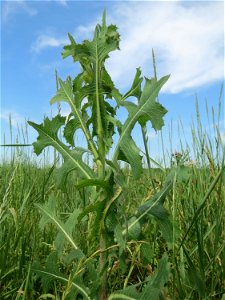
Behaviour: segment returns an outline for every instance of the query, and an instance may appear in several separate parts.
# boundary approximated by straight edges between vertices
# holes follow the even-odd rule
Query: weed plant
[[[34,146],[36,154],[40,153],[46,146],[53,145],[64,156],[64,164],[59,167],[56,160],[51,164],[46,155],[41,167],[30,159],[32,154],[23,147],[10,148],[11,161],[7,161],[6,146],[2,158],[0,178],[0,225],[1,252],[0,259],[0,287],[1,299],[154,299],[221,299],[225,293],[225,208],[224,145],[217,125],[221,122],[221,97],[218,106],[218,120],[206,107],[209,118],[213,119],[214,134],[210,135],[203,129],[197,103],[196,107],[197,125],[192,125],[192,141],[185,145],[181,144],[181,149],[174,149],[171,141],[171,152],[163,148],[164,156],[161,160],[171,162],[166,168],[153,161],[148,151],[146,153],[146,167],[142,167],[136,145],[129,135],[136,121],[142,125],[144,142],[147,147],[145,126],[147,119],[159,130],[163,124],[162,117],[166,111],[155,99],[164,80],[146,79],[145,89],[141,91],[141,75],[138,69],[131,89],[127,94],[121,95],[112,82],[103,64],[108,54],[99,46],[103,60],[90,57],[85,45],[96,51],[98,45],[95,39],[101,38],[113,48],[117,48],[119,39],[116,27],[107,27],[103,15],[103,24],[96,27],[94,41],[78,45],[70,35],[71,45],[65,47],[64,56],[71,55],[82,64],[83,70],[73,81],[69,78],[64,82],[59,79],[60,87],[52,102],[64,100],[71,103],[72,111],[67,120],[59,115],[50,120],[46,118],[43,124],[29,123],[39,132],[39,137]],[[77,149],[73,143],[74,131],[82,126],[85,131],[89,147],[86,151],[92,155],[95,166],[82,158],[83,149]],[[111,146],[113,134],[117,127],[120,139],[112,160],[106,159],[106,155]],[[129,113],[127,121],[121,126],[115,112],[121,105],[125,106]],[[158,112],[157,121],[147,114],[152,110],[139,112],[147,101]],[[65,123],[64,136],[67,140],[67,145],[57,138],[57,131]],[[125,99],[131,95],[136,96],[140,104],[134,106]],[[111,106],[106,103],[107,96],[116,99],[116,106]],[[21,140],[17,139],[16,144],[29,144],[26,136]],[[137,111],[139,116],[131,126],[129,122]],[[124,150],[123,143],[130,144],[130,153]],[[98,66],[102,75],[96,80]],[[85,96],[89,98],[87,103],[81,103]],[[149,163],[156,165],[149,171]],[[92,110],[92,116],[89,110],[85,111],[90,106]],[[75,56],[82,52],[82,58]],[[177,130],[182,130],[182,123]],[[126,164],[119,164],[120,159]],[[100,124],[104,121],[107,125]],[[99,106],[95,106],[98,100]]]

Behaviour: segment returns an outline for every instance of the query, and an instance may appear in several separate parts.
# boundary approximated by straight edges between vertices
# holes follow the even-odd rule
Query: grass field
[[[135,287],[136,293],[140,292],[149,278],[155,278],[153,284],[159,291],[159,299],[223,299],[225,294],[225,181],[223,156],[224,152],[224,145],[218,125],[221,121],[221,102],[217,121],[211,116],[214,121],[211,135],[202,127],[200,117],[197,113],[197,126],[192,128],[192,140],[187,144],[182,146],[179,153],[168,152],[168,148],[163,151],[164,155],[158,165],[150,169],[146,168],[142,177],[138,180],[133,179],[128,168],[124,171],[127,175],[127,186],[124,190],[115,209],[120,211],[125,223],[133,216],[137,208],[162,190],[163,184],[171,170],[181,170],[174,178],[170,189],[165,195],[165,207],[169,213],[170,225],[158,222],[152,217],[141,229],[141,234],[138,241],[131,235],[124,240],[118,233],[117,240],[108,250],[108,259],[107,270],[109,294],[127,289],[127,296],[112,296],[108,299],[134,299],[129,296],[129,287]],[[1,242],[0,255],[0,299],[25,299],[29,300],[44,299],[99,299],[91,295],[98,286],[98,243],[91,230],[94,211],[80,220],[75,215],[86,207],[90,207],[92,187],[84,188],[78,190],[75,186],[78,174],[71,175],[67,183],[67,188],[62,191],[56,184],[55,175],[57,168],[57,162],[50,163],[50,154],[46,153],[39,164],[33,161],[32,151],[22,147],[11,148],[3,147],[0,170],[0,238]],[[167,273],[164,269],[165,284],[161,284],[155,273],[161,259],[166,253],[168,258]],[[71,237],[87,257],[85,262],[78,250],[73,248],[66,238]],[[116,220],[109,220],[108,236],[113,235],[112,226],[116,226]],[[52,214],[53,221],[49,220],[36,204]],[[161,166],[164,160],[170,162],[166,168]],[[27,137],[16,142],[27,143]],[[158,299],[148,295],[145,299]]]

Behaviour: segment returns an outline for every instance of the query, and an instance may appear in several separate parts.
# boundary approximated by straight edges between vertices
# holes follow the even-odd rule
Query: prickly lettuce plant
[[[143,173],[143,168],[140,150],[132,136],[132,130],[137,123],[144,129],[148,121],[155,130],[160,130],[164,124],[163,118],[167,111],[157,100],[158,93],[170,76],[165,76],[158,80],[154,78],[142,78],[140,69],[136,69],[136,74],[130,89],[124,95],[117,89],[105,67],[105,63],[111,52],[119,49],[120,36],[115,25],[106,26],[105,11],[102,20],[102,25],[96,25],[93,40],[86,40],[79,45],[69,33],[70,45],[65,46],[62,54],[63,58],[70,56],[81,65],[81,71],[73,80],[70,76],[65,80],[58,79],[59,88],[50,103],[64,102],[68,104],[71,111],[68,117],[57,115],[52,119],[45,118],[43,124],[29,123],[39,134],[37,141],[33,144],[35,153],[39,155],[46,147],[51,146],[60,153],[63,159],[63,163],[57,171],[56,180],[61,188],[66,189],[66,180],[75,172],[77,178],[75,183],[78,189],[85,189],[89,191],[91,196],[87,205],[75,210],[64,223],[56,213],[56,199],[51,197],[45,205],[39,207],[43,214],[41,226],[52,222],[59,230],[55,243],[56,251],[49,257],[45,270],[39,265],[33,268],[38,273],[45,277],[43,282],[49,282],[49,278],[60,280],[66,284],[63,295],[63,299],[109,299],[146,299],[146,295],[152,295],[152,299],[157,299],[163,286],[169,277],[169,273],[167,257],[163,257],[158,270],[154,277],[148,276],[136,286],[127,287],[129,275],[124,284],[124,289],[109,295],[108,281],[110,265],[115,258],[125,261],[127,247],[143,248],[145,254],[150,245],[139,243],[143,226],[152,216],[156,219],[167,241],[171,243],[171,224],[166,210],[163,206],[165,197],[172,185],[173,179],[169,177],[162,190],[151,199],[147,198],[145,204],[138,208],[134,216],[124,216],[122,206],[123,198],[126,194],[127,173],[124,168],[124,163],[130,166],[132,175],[137,178]],[[70,276],[66,278],[58,268],[57,259],[63,253],[65,245],[69,256],[64,256],[64,267],[68,264],[73,266]],[[86,149],[77,146],[74,138],[78,129],[82,130],[87,143]],[[120,108],[125,108],[129,115],[123,124],[117,117]],[[80,227],[86,227],[86,233],[85,242],[77,233]],[[59,129],[63,130],[64,142],[59,138]],[[85,161],[86,154],[92,159],[93,165]],[[114,145],[114,137],[117,133],[119,137],[118,142]],[[48,269],[51,265],[55,266],[53,270]],[[135,103],[128,100],[136,98]]]

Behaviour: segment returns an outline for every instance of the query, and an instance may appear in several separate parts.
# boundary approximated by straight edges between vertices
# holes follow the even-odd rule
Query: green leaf
[[[38,299],[41,300],[45,300],[54,299],[55,300],[56,299],[55,296],[49,293],[45,294],[40,295]]]
[[[43,289],[45,292],[49,290],[52,285],[53,282],[56,277],[64,277],[61,273],[58,268],[58,254],[56,251],[52,251],[47,257],[46,262],[46,266],[44,269],[38,261],[34,262],[31,269],[34,272],[41,278],[41,282]]]
[[[82,176],[82,173],[80,173],[80,168],[79,168],[75,165],[73,160],[69,159],[64,159],[64,162],[61,167],[56,170],[55,173],[56,182],[57,186],[63,190],[65,190],[66,186],[66,181],[68,176],[70,172],[75,171],[77,171],[77,177],[79,181],[82,180],[81,177],[88,177],[84,175]],[[71,158],[72,157],[81,165],[83,170],[88,174],[89,174],[89,178],[88,179],[92,177],[93,178],[96,176],[91,168],[83,162],[82,157],[85,152],[89,152],[85,149],[81,148],[76,148],[68,151],[70,151]]]
[[[70,284],[80,292],[85,298],[83,299],[86,299],[91,300],[91,299],[88,294],[85,287],[84,287],[80,284],[74,283],[76,282],[71,282],[70,279],[68,279],[62,275],[57,273],[52,272],[47,269],[42,268],[36,265],[34,265],[32,269],[33,272],[37,273],[40,277],[44,278],[43,282],[47,277],[48,279],[49,280],[59,280],[68,284],[70,281]]]
[[[115,202],[117,201],[120,196],[122,192],[122,189],[119,185],[116,190],[115,188],[114,194],[113,192],[111,192],[112,196],[111,199],[107,199],[106,197],[106,204],[104,208],[104,210],[101,216],[100,223],[100,228],[105,231],[105,227],[109,227],[108,228],[109,231],[113,231],[113,229],[116,225],[118,221],[117,218],[116,214],[117,210]]]
[[[71,45],[64,46],[64,51],[62,53],[62,57],[65,58],[71,55],[73,55],[73,48],[76,44],[76,43],[74,39],[70,33],[68,33],[68,36],[70,40],[71,44]]]
[[[79,210],[81,209],[75,209],[70,215],[68,219],[66,221],[62,226],[63,226],[64,231],[60,230],[57,235],[55,239],[55,245],[59,252],[62,253],[63,250],[65,245],[66,240],[68,240],[68,239],[65,234],[65,231],[67,235],[71,237],[73,236],[73,233],[78,222],[78,217],[81,211]],[[78,249],[73,249],[76,250],[80,250]]]
[[[139,298],[141,300],[147,300],[145,299],[154,300],[158,300],[158,298],[162,289],[167,282],[168,282],[170,275],[170,264],[168,263],[168,259],[167,255],[164,255],[160,261],[158,267],[157,273],[153,276],[143,290]]]
[[[50,103],[51,104],[53,104],[59,102],[66,102],[72,106],[74,105],[75,101],[74,102],[73,88],[73,84],[71,79],[72,78],[68,76],[65,82],[64,82],[59,78],[58,80],[60,85],[60,89],[57,90],[57,94],[53,97],[51,98]]]
[[[139,226],[138,223],[140,223],[140,224],[144,222],[149,219],[149,214],[152,215],[157,218],[161,218],[166,220],[169,217],[165,215],[165,210],[163,206],[162,206],[165,200],[165,198],[172,186],[172,182],[166,184],[164,188],[158,193],[149,201],[138,208],[137,211],[136,216],[131,219],[132,221],[129,222],[128,228],[128,232],[134,227]],[[123,234],[127,233],[124,229]]]
[[[94,222],[91,229],[92,231],[91,235],[90,233],[90,238],[96,238],[99,233],[100,224],[102,219],[104,209],[106,204],[105,201],[100,201],[96,199],[97,200],[93,202],[94,203],[89,205],[85,208],[83,210],[78,217],[78,221],[81,222],[82,219],[90,213],[95,213],[96,215]]]
[[[165,76],[158,81],[154,79],[150,80],[146,79],[146,82],[138,105],[132,105],[129,103],[124,102],[124,105],[128,108],[129,115],[123,126],[118,143],[114,152],[113,161],[116,161],[118,158],[119,152],[122,151],[124,155],[130,163],[135,177],[138,178],[142,171],[142,166],[138,148],[132,138],[131,133],[134,126],[138,121],[142,124],[146,124],[146,121],[151,121],[152,127],[156,130],[160,130],[164,124],[163,117],[167,111],[162,105],[156,102],[156,98],[159,92],[162,87],[166,82],[170,76]]]
[[[107,181],[106,181],[99,179],[83,179],[85,180],[80,180],[78,184],[76,186],[77,188],[81,188],[89,186],[98,186],[109,190],[110,188],[110,187]]]
[[[42,206],[45,211],[51,212],[51,216],[54,217],[56,217],[57,203],[56,197],[50,196],[47,202]],[[42,214],[42,216],[39,222],[40,229],[43,230],[47,223],[51,222],[51,220],[47,214]]]
[[[77,107],[73,91],[73,86],[72,82],[70,78],[67,78],[66,82],[64,82],[60,79],[59,78],[60,88],[57,92],[56,96],[51,99],[50,103],[52,104],[58,102],[63,101],[67,102],[70,106],[75,118],[83,132],[86,138],[89,148],[92,152],[96,160],[97,158],[98,160],[98,155],[96,147],[93,140],[92,139],[88,128],[86,123],[87,123],[86,117],[84,117],[80,109]]]
[[[48,146],[52,146],[62,155],[64,159],[64,163],[61,168],[60,172],[63,183],[62,184],[63,186],[65,177],[73,170],[78,170],[81,176],[85,178],[91,178],[95,177],[93,170],[82,161],[82,155],[85,151],[81,149],[75,149],[71,150],[60,141],[57,135],[59,128],[63,125],[65,121],[65,117],[58,115],[51,120],[47,118],[44,119],[44,123],[40,125],[29,121],[29,125],[38,131],[39,135],[36,142],[33,143],[35,153],[38,155],[42,152],[44,148]]]
[[[103,66],[101,71],[102,75],[101,80],[102,78],[102,90],[106,95],[106,97],[112,99],[113,97],[116,101],[118,105],[119,104],[122,98],[122,96],[119,91],[115,86],[112,80],[105,67]]]
[[[154,253],[154,249],[152,245],[150,244],[143,243],[141,246],[141,252],[143,256],[145,261],[146,261],[146,264],[149,264],[153,261],[152,260]]]
[[[39,135],[37,141],[33,144],[34,148],[34,152],[38,155],[42,152],[45,147],[49,146],[53,146],[53,147],[59,143],[58,149],[59,147],[59,150],[62,143],[59,142],[58,135],[58,131],[65,123],[66,118],[62,116],[58,115],[51,120],[48,119],[50,118],[45,118],[43,124],[37,125],[39,124],[33,123],[35,122],[28,121],[28,124],[38,131]]]
[[[74,119],[70,119],[66,124],[64,128],[63,136],[64,136],[66,140],[71,146],[75,147],[74,140],[74,135],[77,129],[81,128],[80,123],[77,118],[72,118]]]
[[[84,254],[80,249],[74,250],[76,249],[72,249],[71,251],[62,258],[63,260],[68,266],[71,265],[72,261],[76,259],[80,260],[85,258]]]
[[[41,212],[44,214],[48,217],[49,222],[54,224],[61,232],[67,240],[72,246],[76,251],[78,248],[78,247],[74,241],[71,233],[71,229],[69,228],[68,230],[68,224],[63,224],[61,220],[59,220],[55,213],[50,210],[51,208],[51,206],[47,205],[42,206],[38,204],[35,205],[41,210]],[[43,220],[41,224],[43,227]],[[47,223],[45,220],[45,224]],[[71,221],[70,219],[69,224]],[[77,215],[77,212],[76,213]]]
[[[139,237],[141,233],[141,226],[140,222],[138,222],[136,217],[135,216],[130,219],[129,218],[128,224],[127,231],[130,238],[134,240],[138,240]]]
[[[93,41],[84,40],[82,44],[76,44],[74,40],[71,40],[71,45],[65,47],[64,57],[72,54],[74,61],[79,61],[82,67],[83,71],[81,76],[84,81],[84,85],[82,86],[76,81],[74,92],[75,98],[73,99],[71,93],[69,96],[74,103],[80,102],[82,98],[86,96],[88,99],[88,106],[91,107],[91,117],[90,121],[92,122],[92,137],[97,136],[98,142],[99,152],[104,156],[111,146],[112,142],[112,136],[114,133],[114,124],[107,119],[107,115],[114,117],[115,112],[112,106],[105,102],[104,95],[109,98],[115,97],[117,103],[121,97],[120,93],[115,87],[111,79],[104,66],[105,60],[109,57],[109,53],[119,48],[119,35],[117,31],[117,27],[113,25],[106,26],[105,14],[103,14],[102,25],[97,25],[95,31]],[[53,98],[52,102],[58,100],[58,98]],[[96,154],[94,158],[98,158]]]
[[[133,285],[121,290],[117,291],[109,296],[108,300],[114,299],[117,300],[138,300],[140,296],[140,292],[139,294],[136,288],[137,285]]]
[[[104,203],[99,201],[95,201],[94,203],[89,205],[83,209],[83,210],[80,214],[78,218],[78,220],[80,223],[82,219],[90,213],[95,212],[101,211],[101,213],[104,208]]]
[[[136,298],[122,294],[118,293],[114,293],[116,294],[111,294],[109,298],[107,299],[109,300],[113,300],[111,299],[118,300],[136,300],[139,298]]]
[[[188,270],[187,274],[189,278],[191,285],[197,290],[199,295],[201,299],[205,299],[206,295],[206,289],[205,282],[200,273],[195,266],[188,252],[184,246],[183,247],[183,248],[185,255],[187,259],[188,265]]]
[[[123,97],[121,101],[122,101],[128,98],[129,97],[133,96],[137,98],[140,98],[141,94],[141,84],[143,80],[143,78],[141,76],[141,72],[140,68],[137,68],[136,70],[136,74],[131,88]]]
[[[158,224],[163,236],[170,246],[172,245],[173,241],[173,226],[169,217],[169,213],[163,206],[164,201],[166,196],[170,190],[171,189],[171,185],[165,187],[150,200],[146,202],[141,206],[138,209],[137,217],[142,216],[140,215],[144,216],[139,221],[142,223],[148,220],[148,218],[152,216],[156,219],[157,223]],[[158,201],[157,204],[154,203]],[[160,200],[159,202],[158,200],[159,198]],[[145,216],[142,215],[145,214]]]
[[[120,156],[118,158],[130,164],[134,175],[134,178],[137,179],[139,178],[143,170],[142,163],[142,156],[138,153],[140,153],[140,149],[139,149],[134,141],[131,136],[127,135],[125,136],[124,136],[123,140],[120,146],[120,151],[121,151],[123,155],[122,157],[121,153]],[[123,156],[126,157],[123,160]]]
[[[146,78],[145,87],[144,85],[143,91],[140,98],[139,104],[142,108],[140,118],[139,116],[139,121],[141,125],[146,124],[147,121],[150,121],[152,125],[152,128],[156,130],[161,130],[161,129],[164,124],[163,117],[167,112],[167,111],[160,103],[156,101],[156,99],[160,90],[165,83],[166,83],[169,78],[169,76],[163,76],[158,82],[155,78],[150,80]]]
[[[147,215],[147,216],[151,216],[152,215],[156,220],[162,234],[162,235],[168,244],[169,248],[171,247],[174,241],[173,240],[173,227],[168,211],[164,208],[162,203],[158,203],[157,205],[152,207],[152,209],[150,209]],[[152,201],[149,201],[146,206],[146,210],[148,205],[152,205]]]
[[[175,178],[177,182],[187,182],[190,178],[190,168],[180,165],[182,166],[178,166],[171,168],[171,170],[167,177],[167,181],[173,181]]]
[[[119,255],[121,255],[123,251],[124,251],[126,246],[126,242],[123,236],[122,231],[122,226],[118,223],[115,228],[114,231],[114,235],[116,240],[119,245]]]

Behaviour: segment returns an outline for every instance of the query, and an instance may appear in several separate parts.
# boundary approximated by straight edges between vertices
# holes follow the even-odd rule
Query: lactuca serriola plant
[[[118,205],[126,187],[126,173],[120,161],[130,165],[132,174],[135,178],[139,178],[143,171],[143,163],[139,148],[131,134],[134,127],[138,123],[143,129],[149,121],[155,131],[160,130],[164,124],[163,118],[167,111],[157,100],[158,93],[170,76],[166,76],[159,79],[142,77],[140,68],[136,69],[136,74],[130,89],[125,94],[121,94],[114,84],[106,68],[105,63],[111,52],[119,49],[120,36],[115,25],[106,26],[106,17],[104,12],[101,25],[96,26],[92,41],[85,40],[80,44],[69,34],[70,44],[64,47],[62,58],[72,56],[73,61],[80,64],[81,71],[75,78],[67,77],[66,80],[58,79],[59,87],[55,96],[51,99],[50,103],[66,102],[70,108],[70,113],[68,117],[57,115],[53,119],[45,118],[43,124],[29,123],[39,134],[37,141],[33,144],[35,153],[39,155],[46,147],[51,146],[61,154],[63,162],[57,173],[57,180],[62,188],[66,188],[66,181],[71,172],[75,171],[77,175],[76,188],[93,188],[93,196],[88,206],[82,208],[82,212],[79,217],[79,222],[84,222],[86,215],[92,215],[91,221],[92,225],[88,238],[98,240],[99,255],[100,299],[107,299],[108,295],[107,278],[107,270],[109,259],[109,254],[106,250],[117,242],[120,246],[120,255],[124,248],[122,244],[136,237],[130,233],[151,213],[157,217],[160,213],[160,208],[166,219],[167,216],[162,205],[164,200],[163,196],[167,190],[167,185],[156,200],[138,210],[136,215],[127,223],[120,217]],[[75,142],[75,136],[78,129],[82,130],[87,143],[86,149],[77,146]],[[125,108],[129,114],[123,124],[117,117],[120,108]],[[95,164],[94,168],[84,160],[86,152]],[[62,127],[65,144],[59,137],[59,131]],[[114,145],[114,137],[117,133],[119,141]],[[82,249],[84,256],[90,255]],[[137,101],[133,101],[135,97]]]

